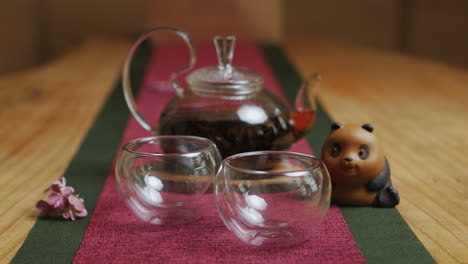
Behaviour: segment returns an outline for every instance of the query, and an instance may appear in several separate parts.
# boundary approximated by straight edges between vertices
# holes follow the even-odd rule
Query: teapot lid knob
[[[212,94],[217,93],[241,95],[246,95],[257,91],[263,88],[263,77],[259,74],[247,68],[233,66],[232,63],[234,52],[234,46],[237,39],[233,36],[223,37],[215,36],[213,40],[215,46],[219,64],[215,66],[202,67],[189,74],[186,79],[189,86],[193,90],[201,93]]]
[[[219,64],[218,67],[223,70],[231,70],[232,68],[232,63],[234,51],[234,47],[236,39],[235,36],[226,36],[228,37],[215,36],[214,38],[214,42],[216,49]]]

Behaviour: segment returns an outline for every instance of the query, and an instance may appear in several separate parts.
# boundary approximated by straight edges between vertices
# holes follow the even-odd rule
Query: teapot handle
[[[194,45],[192,41],[188,35],[184,32],[178,29],[170,27],[156,27],[145,32],[141,35],[133,45],[130,50],[126,58],[123,68],[123,76],[122,80],[124,96],[129,109],[132,114],[141,126],[146,130],[154,133],[156,131],[144,118],[141,114],[137,107],[134,96],[132,92],[130,78],[130,71],[131,63],[133,59],[135,53],[139,46],[147,39],[157,32],[162,31],[167,31],[176,33],[180,37],[185,41],[189,48],[190,52],[190,60],[188,65],[172,73],[170,77],[170,82],[172,86],[176,91],[179,96],[183,94],[183,88],[176,82],[177,75],[190,69],[195,65],[196,59],[196,53]]]

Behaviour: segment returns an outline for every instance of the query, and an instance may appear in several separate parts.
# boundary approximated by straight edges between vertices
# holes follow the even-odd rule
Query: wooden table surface
[[[468,263],[468,179],[466,167],[468,163],[468,71],[422,59],[403,56],[398,54],[327,42],[305,37],[288,37],[283,46],[299,71],[305,76],[313,72],[320,72],[325,83],[319,92],[319,98],[334,120],[341,122],[372,123],[380,135],[392,168],[392,179],[401,196],[401,203],[397,208],[417,236],[435,259],[441,263]],[[84,43],[63,57],[31,70],[0,76],[0,172],[0,262],[10,261],[26,237],[39,214],[34,208],[35,202],[43,197],[42,191],[53,181],[60,178],[76,151],[119,75],[123,60],[131,42],[123,40],[93,39]]]

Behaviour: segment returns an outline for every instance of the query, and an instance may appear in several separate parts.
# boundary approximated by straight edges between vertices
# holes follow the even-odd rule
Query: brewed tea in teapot
[[[177,74],[190,69],[194,66],[196,60],[195,49],[190,37],[185,33],[175,28],[162,27],[151,30],[143,34],[132,47],[124,67],[123,87],[126,100],[131,112],[142,126],[155,134],[168,135],[191,135],[209,138],[217,145],[223,158],[237,153],[260,150],[283,150],[302,137],[311,129],[315,119],[315,89],[320,81],[319,75],[314,74],[303,83],[296,96],[295,108],[290,107],[265,88],[263,77],[259,74],[249,69],[232,65],[235,42],[235,37],[231,36],[226,38],[214,37],[214,42],[218,58],[219,65],[197,69],[186,77],[187,87],[181,87],[176,80]],[[140,44],[154,33],[160,31],[169,31],[174,32],[184,39],[188,45],[191,52],[191,57],[189,65],[173,74],[170,81],[177,94],[166,106],[161,114],[158,129],[154,129],[143,117],[138,110],[131,91],[129,76],[129,65],[135,51]]]

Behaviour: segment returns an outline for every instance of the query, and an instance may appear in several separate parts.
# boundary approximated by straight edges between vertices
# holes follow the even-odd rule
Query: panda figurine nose
[[[348,162],[349,162],[353,160],[353,158],[349,157],[344,158],[344,160]]]

